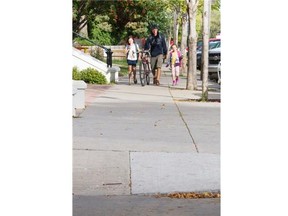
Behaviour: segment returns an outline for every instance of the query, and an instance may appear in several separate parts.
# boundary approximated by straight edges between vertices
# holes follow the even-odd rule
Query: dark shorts
[[[137,60],[127,60],[127,64],[129,65],[136,66],[137,62]]]

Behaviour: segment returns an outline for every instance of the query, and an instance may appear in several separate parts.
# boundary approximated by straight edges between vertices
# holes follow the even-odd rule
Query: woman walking
[[[125,49],[125,53],[127,57],[128,70],[129,84],[130,86],[133,78],[134,82],[134,84],[137,84],[136,73],[137,57],[137,52],[141,51],[140,50],[137,44],[134,43],[134,39],[131,37],[129,37],[128,42],[128,44]]]

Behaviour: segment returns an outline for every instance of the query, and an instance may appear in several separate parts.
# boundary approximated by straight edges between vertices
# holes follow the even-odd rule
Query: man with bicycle
[[[162,64],[164,59],[166,59],[167,53],[167,48],[164,36],[160,34],[158,30],[158,26],[156,24],[152,24],[154,25],[151,25],[151,34],[147,39],[144,48],[146,50],[150,50],[151,56],[151,65],[153,76],[153,84],[160,85],[161,70]]]

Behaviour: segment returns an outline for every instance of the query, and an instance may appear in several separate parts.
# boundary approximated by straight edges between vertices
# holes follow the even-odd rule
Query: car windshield
[[[217,48],[221,46],[221,41],[211,41],[209,44],[209,49],[213,49]]]

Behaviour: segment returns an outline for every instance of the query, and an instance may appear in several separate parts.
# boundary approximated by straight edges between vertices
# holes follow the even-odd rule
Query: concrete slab
[[[220,125],[221,121],[220,116],[220,103],[214,102],[177,102],[177,106],[178,106],[183,116],[184,120],[187,124],[195,142],[197,146],[199,153],[207,153],[220,154],[220,132],[221,128]]]
[[[122,108],[114,107],[117,111],[110,107],[109,111],[105,106],[102,110],[106,110],[106,114],[102,113],[98,114],[94,111],[94,116],[84,116],[90,119],[75,119],[72,121],[77,121],[77,127],[73,127],[74,131],[74,139],[73,137],[74,148],[102,150],[145,151],[163,151],[167,152],[171,151],[182,152],[197,152],[191,138],[187,132],[187,128],[179,117],[176,116],[166,117],[160,114],[156,118],[150,115],[148,110],[141,113],[139,117],[133,117],[133,115],[138,115],[137,112],[141,112],[140,109],[134,109],[128,113]],[[113,115],[118,112],[122,114],[116,116]],[[89,108],[84,112],[87,114],[90,108]],[[98,110],[103,108],[97,107]],[[113,109],[112,113],[108,112]],[[122,113],[119,109],[123,109]]]
[[[177,192],[208,191],[220,191],[220,156],[215,154],[184,153],[144,152],[130,152],[131,163],[131,168],[132,194],[166,193]]]
[[[155,94],[155,88],[162,88],[153,86],[152,90],[149,88],[139,86],[132,89],[131,86],[114,86],[108,89],[105,93],[95,99],[95,103],[86,108],[85,112],[81,116],[81,118],[73,119],[73,136],[74,148],[80,149],[137,151],[143,151],[188,152],[196,152],[196,149],[184,123],[181,118],[177,108],[166,88],[161,89]],[[126,93],[128,88],[130,92]],[[139,95],[136,98],[134,94]],[[181,137],[181,142],[178,138]]]
[[[76,195],[125,195],[130,194],[130,177],[129,156],[129,152],[111,152],[99,151],[77,150],[73,150],[73,194]]]

